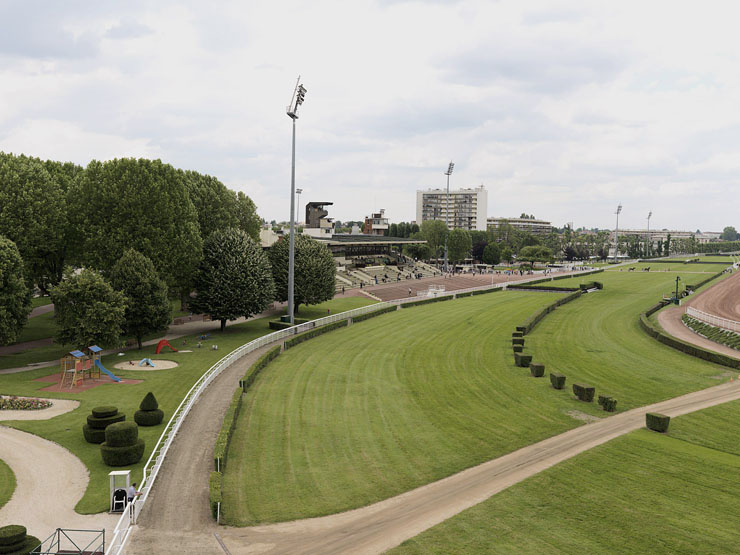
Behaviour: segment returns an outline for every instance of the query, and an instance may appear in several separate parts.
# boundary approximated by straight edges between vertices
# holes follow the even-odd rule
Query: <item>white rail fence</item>
[[[392,305],[401,305],[407,302],[418,301],[417,296],[378,303],[331,315],[268,334],[239,347],[221,359],[204,373],[191,388],[172,415],[143,469],[143,477],[139,487],[141,496],[134,499],[121,516],[113,532],[111,540],[106,550],[106,554],[121,555],[132,532],[132,528],[145,505],[168,451],[174,440],[185,418],[204,390],[220,373],[242,357],[266,345],[277,342],[308,330],[335,322],[350,319],[357,316],[377,311]],[[436,297],[454,296],[458,294],[489,289],[506,288],[509,282],[489,284],[471,288],[437,292]],[[515,283],[524,283],[538,279],[542,279],[543,275],[533,275],[530,279],[519,280]],[[593,271],[590,269],[572,274],[575,278],[582,273]]]
[[[690,316],[713,326],[738,333],[740,333],[740,322],[716,316],[688,306],[686,313]]]

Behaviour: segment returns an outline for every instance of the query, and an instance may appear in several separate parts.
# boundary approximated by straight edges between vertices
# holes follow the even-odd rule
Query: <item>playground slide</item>
[[[121,382],[121,379],[109,371],[101,364],[99,360],[95,360],[95,364],[101,371],[107,375],[112,379],[117,382]]]

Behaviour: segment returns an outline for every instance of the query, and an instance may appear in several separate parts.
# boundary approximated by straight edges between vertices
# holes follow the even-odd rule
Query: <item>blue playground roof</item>
[[[88,346],[88,350],[92,351],[93,353],[97,353],[103,350],[103,349],[96,345],[94,345],[89,347]]]
[[[86,356],[84,353],[78,350],[74,350],[69,352],[73,357],[77,358],[81,358]]]

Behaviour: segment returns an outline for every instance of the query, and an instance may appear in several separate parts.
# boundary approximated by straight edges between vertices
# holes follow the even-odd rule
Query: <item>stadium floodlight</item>
[[[303,190],[300,188],[296,188],[297,204],[296,222],[300,224],[300,220],[299,216],[300,212],[300,195],[302,194]]]
[[[446,229],[444,255],[444,271],[447,272],[449,271],[448,264],[448,238],[450,230],[449,227],[449,220],[450,204],[449,189],[450,177],[453,172],[454,167],[454,163],[451,161],[446,172],[443,173],[447,176],[446,203],[446,208],[445,212],[446,220]],[[454,226],[454,220],[453,223]]]
[[[618,245],[619,247],[618,238],[618,225],[619,215],[622,211],[622,207],[621,203],[620,203],[617,208],[616,213],[615,211],[616,217],[615,240],[615,253],[614,258],[615,262],[617,262],[618,254]]]
[[[296,192],[295,185],[295,155],[296,133],[296,121],[298,118],[298,108],[304,101],[307,90],[300,83],[300,76],[299,74],[291,101],[286,110],[287,115],[292,119],[292,156],[291,179],[290,223],[289,242],[288,296],[288,312],[290,324],[294,325],[294,276],[295,254],[295,196]]]
[[[647,256],[649,259],[650,255],[650,219],[652,215],[652,211],[650,211],[647,217],[647,229],[646,246],[646,250]]]

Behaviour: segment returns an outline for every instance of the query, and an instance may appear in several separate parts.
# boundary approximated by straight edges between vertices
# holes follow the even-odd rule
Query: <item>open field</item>
[[[715,274],[723,270],[731,264],[731,262],[718,262],[715,264],[690,264],[684,263],[684,259],[676,259],[675,263],[655,262],[637,262],[616,267],[606,267],[604,271],[611,272],[628,272],[630,268],[635,268],[634,272],[642,272],[649,267],[651,273],[655,272],[662,273],[670,272],[684,274]],[[687,282],[698,281],[695,277]]]
[[[107,384],[78,394],[43,392],[37,390],[50,384],[33,380],[56,372],[56,367],[38,369],[15,374],[0,375],[0,393],[53,398],[68,398],[80,400],[80,408],[47,421],[9,421],[3,423],[59,443],[81,459],[91,473],[88,489],[76,509],[83,514],[105,511],[108,503],[108,473],[111,469],[102,463],[99,446],[85,443],[81,429],[93,406],[114,405],[131,420],[140,402],[149,390],[154,393],[167,420],[196,379],[214,363],[233,349],[253,339],[270,332],[266,317],[241,324],[227,327],[223,335],[216,330],[204,344],[206,348],[187,353],[167,353],[166,358],[177,362],[179,367],[168,370],[145,372],[114,370],[120,377],[145,381],[138,384]],[[304,315],[316,314],[325,315],[328,307],[337,312],[372,303],[370,299],[348,298],[334,300],[303,311]],[[147,449],[141,462],[131,467],[134,479],[139,482],[140,470],[162,431],[163,425],[150,428],[140,428],[140,436],[146,441]],[[154,346],[129,352],[129,356],[154,357]],[[112,355],[103,358],[103,364],[110,369],[121,359]],[[196,336],[185,338],[192,347],[197,341]],[[214,352],[208,348],[212,344],[218,344],[219,350]],[[173,344],[180,349],[181,340]],[[213,325],[218,330],[218,322]]]
[[[17,343],[52,337],[56,331],[56,326],[53,312],[49,312],[29,319],[26,325],[19,335]]]
[[[740,469],[740,452],[736,438],[736,423],[740,414],[740,402],[736,401],[673,419],[668,436],[641,429],[555,466],[506,490],[404,543],[391,553],[563,553],[729,553],[737,551],[737,532],[735,523],[740,516],[740,507],[737,503],[740,487],[736,477]]]
[[[526,339],[527,347],[548,370],[567,374],[567,390],[551,390],[549,381],[532,379],[525,369],[514,369],[510,347],[510,331],[530,313],[557,297],[544,293],[507,292],[463,299],[392,313],[315,339],[286,352],[261,374],[246,398],[233,440],[225,477],[224,515],[228,523],[242,525],[321,515],[365,505],[448,475],[580,424],[565,414],[574,410],[593,416],[606,416],[595,404],[574,402],[569,389],[573,382],[585,382],[618,399],[620,411],[717,384],[727,369],[686,356],[655,341],[638,328],[638,314],[668,292],[676,274],[612,272],[593,276],[605,283],[605,290],[588,295],[553,312]],[[562,286],[577,284],[585,278],[557,281]]]
[[[15,477],[11,469],[0,459],[0,508],[4,506],[8,502],[11,497],[16,485]]]

